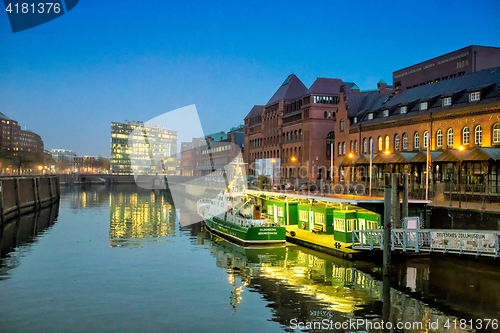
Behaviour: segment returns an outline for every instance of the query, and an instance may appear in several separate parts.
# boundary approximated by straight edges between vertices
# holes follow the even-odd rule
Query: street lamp
[[[389,150],[385,150],[384,153],[386,156],[386,168],[389,172],[388,156],[389,158],[390,152]]]
[[[458,177],[459,175],[459,183],[458,181],[459,187],[459,208],[461,208],[461,172],[462,154],[463,150],[465,150],[465,147],[461,145],[459,148],[460,153],[459,168]]]
[[[354,155],[352,152],[348,154],[348,156],[351,160],[354,156]],[[354,181],[353,176],[353,172],[350,172],[350,177],[351,181]],[[350,171],[351,170],[355,169],[351,166],[350,169],[351,167]]]

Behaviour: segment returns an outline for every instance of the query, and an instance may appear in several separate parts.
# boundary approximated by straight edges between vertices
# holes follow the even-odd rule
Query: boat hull
[[[286,240],[286,231],[284,227],[255,227],[245,228],[226,222],[215,217],[211,218],[204,218],[204,222],[211,231],[221,235],[231,240],[246,244],[269,244],[284,243]]]

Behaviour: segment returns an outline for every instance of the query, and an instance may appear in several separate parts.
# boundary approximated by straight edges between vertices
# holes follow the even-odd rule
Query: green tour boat
[[[233,180],[229,185],[227,189],[223,193],[219,193],[215,199],[202,199],[197,202],[198,213],[203,219],[207,227],[213,232],[221,235],[236,242],[246,244],[265,244],[284,243],[286,239],[286,229],[281,224],[269,220],[263,215],[261,215],[261,206],[257,203],[255,198],[245,193],[245,180],[241,172],[241,167],[237,166]]]

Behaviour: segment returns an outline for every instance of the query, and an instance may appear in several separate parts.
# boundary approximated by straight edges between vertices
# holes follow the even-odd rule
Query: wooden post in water
[[[20,195],[20,185],[19,178],[15,178],[14,183],[15,194],[16,202],[16,207],[19,214],[21,209],[20,205],[21,200]]]
[[[0,181],[0,232],[4,223],[5,218],[4,209],[4,201],[3,199],[4,197],[3,192],[4,194],[3,183],[4,182]]]
[[[39,198],[38,193],[38,187],[37,185],[38,177],[34,177],[32,178],[33,196],[33,201],[35,209],[36,210],[38,210],[40,207],[40,203],[38,199]]]
[[[383,243],[383,275],[388,277],[391,273],[391,250],[390,246],[391,232],[391,196],[392,192],[391,185],[391,178],[390,174],[385,174],[384,181],[384,220]]]
[[[54,195],[53,186],[52,177],[48,176],[49,184],[50,202],[54,201],[53,200]]]
[[[398,228],[400,227],[401,215],[400,203],[399,188],[399,182],[400,174],[393,173],[392,175],[391,173],[391,189],[392,193],[391,198],[391,212],[392,222],[391,227],[394,228]]]
[[[409,174],[404,172],[403,176],[403,180],[402,205],[402,217],[404,218],[409,216],[408,200],[409,184]]]

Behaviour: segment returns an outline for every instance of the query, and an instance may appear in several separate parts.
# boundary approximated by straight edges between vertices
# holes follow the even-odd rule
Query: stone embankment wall
[[[7,221],[19,215],[38,210],[44,207],[48,207],[60,199],[59,177],[53,176],[44,176],[36,177],[33,176],[29,177],[0,177],[0,226],[4,225]]]

